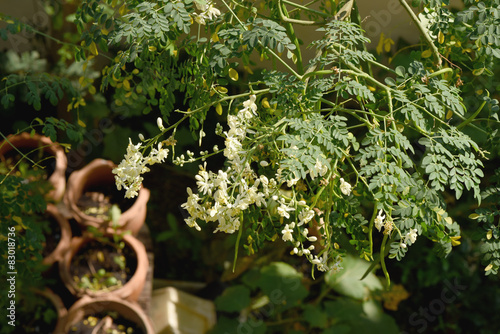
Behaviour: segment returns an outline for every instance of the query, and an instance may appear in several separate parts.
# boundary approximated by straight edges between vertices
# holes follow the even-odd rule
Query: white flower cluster
[[[316,248],[313,244],[305,247],[304,242],[315,243],[319,239],[313,235],[309,236],[309,230],[306,226],[315,216],[315,211],[309,208],[304,201],[299,201],[295,204],[293,200],[288,203],[286,203],[284,199],[279,199],[280,205],[277,210],[279,214],[284,218],[290,218],[289,211],[295,211],[294,206],[296,205],[301,208],[300,212],[298,215],[298,223],[295,222],[287,223],[281,232],[283,241],[287,242],[291,242],[294,246],[292,253],[301,256],[305,256],[312,264],[316,265],[318,270],[323,271],[328,271],[332,270],[336,272],[343,269],[340,265],[341,258],[337,258],[333,265],[329,266],[328,264],[329,256],[325,253],[319,257],[311,252]],[[323,221],[321,217],[321,222]]]
[[[152,165],[156,163],[162,163],[167,157],[169,150],[162,147],[162,142],[158,143],[157,148],[151,148],[149,155],[144,157],[140,149],[144,149],[141,143],[134,145],[129,137],[129,143],[125,157],[119,165],[112,171],[115,175],[115,182],[118,190],[126,189],[125,198],[132,198],[137,196],[143,180],[142,174],[143,174],[149,171],[148,165]]]
[[[195,0],[195,4],[197,8],[201,13],[197,14],[194,14],[194,18],[197,23],[201,25],[205,25],[207,20],[212,20],[221,14],[221,13],[218,9],[214,7],[213,3],[209,0],[203,1],[203,4],[201,1]]]
[[[198,190],[198,194],[193,193],[192,189],[188,188],[188,201],[181,206],[189,212],[190,217],[185,220],[188,225],[200,230],[199,224],[195,223],[197,219],[208,222],[218,222],[218,226],[214,232],[221,231],[228,233],[233,233],[239,229],[240,223],[240,214],[250,206],[255,204],[259,207],[267,205],[266,200],[272,193],[276,192],[276,183],[274,179],[269,180],[266,176],[257,176],[250,166],[250,162],[242,146],[242,141],[246,135],[249,122],[256,113],[257,108],[255,95],[251,95],[249,99],[243,103],[244,108],[239,111],[237,115],[228,115],[229,131],[224,132],[226,139],[224,153],[230,165],[226,170],[219,170],[217,174],[206,170],[206,166],[200,166],[200,170],[196,176]]]

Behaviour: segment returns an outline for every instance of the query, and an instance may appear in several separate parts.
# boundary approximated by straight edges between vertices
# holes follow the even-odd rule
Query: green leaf
[[[15,99],[14,95],[10,94],[6,94],[2,97],[1,102],[1,103],[5,110],[6,109],[9,107],[9,106]]]
[[[397,66],[395,70],[396,74],[399,76],[404,77],[405,73],[405,67],[401,66]]]
[[[478,218],[479,218],[480,215],[476,213],[473,213],[469,215],[469,218],[474,220]]]
[[[242,276],[242,282],[249,286],[252,290],[256,288],[260,277],[260,272],[257,268],[253,268],[248,271]]]
[[[310,327],[318,327],[323,328],[327,325],[328,319],[327,314],[323,311],[321,307],[320,307],[316,305],[308,304],[304,306],[303,318],[306,321],[312,326]]]
[[[233,333],[237,333],[237,330],[239,322],[235,319],[226,317],[224,316],[220,316],[222,317],[218,317],[216,325],[208,332],[211,334],[220,334]]]
[[[485,68],[477,68],[479,69],[474,69],[472,72],[473,75],[478,76],[479,76],[484,72]]]
[[[327,329],[326,329],[321,333],[324,334],[347,334],[351,333],[351,327],[347,325],[341,324],[335,324]]]
[[[231,312],[237,312],[242,310],[246,307],[250,305],[250,290],[246,287],[242,285],[236,285],[228,288],[215,300],[215,304],[218,310],[222,311]]]
[[[393,318],[383,312],[381,306],[375,300],[369,300],[363,303],[353,300],[343,298],[336,301],[329,301],[325,302],[325,309],[330,319],[334,318],[335,324],[333,328],[340,330],[333,333],[346,333],[355,334],[359,333],[382,334],[396,334],[400,332]],[[346,331],[346,327],[350,328],[350,331]]]
[[[325,278],[326,283],[334,290],[343,295],[362,300],[368,297],[373,290],[381,290],[383,287],[379,279],[372,273],[368,274],[362,281],[361,279],[370,265],[370,263],[362,259],[351,257],[353,256],[348,256],[342,261],[343,270],[338,273],[329,272]]]
[[[282,304],[290,306],[307,296],[307,291],[302,282],[302,275],[298,272],[290,265],[282,262],[275,262],[262,268],[260,278],[257,284],[267,296],[269,296],[271,302],[275,304]]]

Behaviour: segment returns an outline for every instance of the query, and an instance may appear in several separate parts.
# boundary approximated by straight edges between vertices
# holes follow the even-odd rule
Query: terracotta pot
[[[67,219],[64,218],[59,212],[56,206],[48,203],[46,213],[53,218],[57,223],[59,227],[61,236],[59,241],[55,249],[48,255],[44,258],[42,263],[47,266],[51,266],[57,261],[62,260],[64,256],[70,248],[72,234],[71,231],[71,227]]]
[[[44,152],[54,157],[54,161],[51,161],[53,169],[52,173],[48,177],[48,181],[53,185],[53,189],[48,193],[48,198],[57,202],[61,200],[64,194],[66,184],[65,173],[67,165],[67,159],[65,154],[63,148],[56,143],[54,143],[47,137],[36,134],[32,136],[28,133],[22,133],[17,135],[11,135],[5,140],[0,143],[0,157],[4,157],[10,151],[14,150],[14,147],[18,149],[31,149],[42,148]]]
[[[17,327],[15,333],[21,333],[24,329],[31,332],[38,329],[37,333],[43,331],[58,334],[62,333],[64,324],[66,323],[67,310],[59,296],[47,288],[40,289],[31,287],[24,290],[20,290],[20,300],[18,305],[23,306],[19,308],[16,318]],[[50,308],[49,303],[52,305],[56,312],[58,318],[53,322],[49,322],[43,317],[47,314],[40,315],[42,314],[34,315],[35,310],[45,312]]]
[[[137,304],[122,300],[114,296],[108,296],[110,295],[96,298],[91,298],[87,296],[83,297],[72,305],[68,312],[63,328],[62,334],[69,333],[71,327],[88,316],[97,314],[101,312],[113,311],[118,313],[122,317],[136,324],[143,333],[148,334],[155,334],[151,321],[141,308]]]
[[[53,305],[57,310],[58,318],[55,328],[53,332],[55,334],[62,333],[64,325],[66,322],[67,312],[68,312],[61,299],[61,298],[48,288],[41,290],[35,290],[35,293],[40,295],[50,300]]]
[[[125,243],[125,247],[129,247],[135,255],[137,260],[137,267],[130,280],[129,280],[120,287],[114,290],[108,291],[94,291],[87,289],[80,289],[71,273],[71,263],[76,254],[88,243],[96,239],[88,235],[83,237],[73,237],[71,242],[70,249],[59,264],[59,273],[62,280],[68,289],[74,296],[79,297],[86,295],[93,297],[97,297],[105,295],[111,295],[131,301],[137,301],[144,287],[149,266],[149,262],[144,245],[137,239],[130,235],[124,235],[123,240]],[[107,236],[112,239],[113,236]]]
[[[78,204],[82,197],[86,192],[99,187],[112,187],[115,191],[115,180],[112,171],[116,166],[113,162],[97,158],[80,170],[73,172],[69,178],[66,192],[64,198],[64,202],[71,212],[76,221],[84,227],[91,226],[107,231],[109,233],[113,232],[112,224],[111,220],[107,217],[92,215],[87,212],[82,211]],[[135,236],[144,223],[147,209],[147,203],[149,199],[150,193],[148,189],[142,187],[137,198],[128,200],[131,205],[126,209],[122,211],[116,229],[120,231],[130,230]],[[120,200],[126,201],[123,198],[124,193],[119,193]],[[114,193],[118,194],[117,189]]]

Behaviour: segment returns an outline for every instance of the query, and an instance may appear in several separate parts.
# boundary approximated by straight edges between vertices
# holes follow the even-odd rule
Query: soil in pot
[[[82,246],[82,247],[72,259],[70,271],[72,276],[80,289],[84,290],[99,291],[112,291],[122,287],[125,283],[131,279],[137,267],[137,259],[135,254],[132,249],[126,247],[124,242],[120,241],[118,246],[110,242],[103,243],[97,240],[91,240]]]
[[[90,216],[107,220],[111,219],[110,214],[111,207],[117,204],[121,212],[125,212],[127,210],[134,204],[135,200],[133,199],[128,199],[124,197],[124,191],[117,191],[115,184],[109,184],[107,185],[101,185],[93,187],[89,187],[78,200],[77,205],[82,212]]]
[[[71,327],[68,333],[75,334],[147,334],[133,322],[124,318],[116,312],[109,311],[87,316],[82,320],[71,326]]]
[[[11,174],[16,176],[25,177],[31,180],[47,180],[54,171],[55,169],[55,161],[54,156],[42,149],[24,148],[19,148],[16,150],[12,149],[3,156],[1,158],[5,165],[8,171],[13,170]],[[33,165],[30,161],[34,161],[38,165]],[[17,151],[19,151],[26,157],[24,157]]]

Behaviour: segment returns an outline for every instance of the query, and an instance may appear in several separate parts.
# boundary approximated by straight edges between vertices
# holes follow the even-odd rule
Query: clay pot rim
[[[67,333],[70,327],[82,319],[87,315],[86,312],[88,310],[92,311],[93,304],[94,305],[103,303],[107,310],[113,310],[120,313],[120,309],[125,309],[131,313],[136,315],[138,319],[128,319],[133,321],[139,325],[143,325],[146,334],[153,334],[155,333],[152,322],[141,307],[137,303],[124,300],[112,295],[105,295],[93,298],[88,296],[84,296],[75,302],[70,308],[66,317],[65,322],[62,327],[65,333]]]
[[[44,258],[42,264],[50,266],[56,262],[61,260],[66,252],[70,248],[70,244],[72,236],[71,227],[67,219],[58,211],[57,207],[49,203],[47,206],[46,212],[56,220],[60,228],[61,232],[61,238],[55,249],[48,255]]]
[[[11,134],[6,137],[8,141],[4,140],[0,144],[0,156],[2,156],[13,149],[13,146],[17,148],[24,148],[35,147],[31,144],[40,143],[43,145],[43,150],[53,156],[55,160],[55,165],[53,173],[48,177],[48,181],[53,185],[54,189],[49,192],[49,197],[56,201],[60,201],[63,197],[66,185],[65,173],[67,166],[67,159],[64,150],[57,142],[53,142],[49,137],[43,136],[36,133],[32,135],[26,131],[18,134]]]
[[[50,300],[57,310],[59,319],[64,318],[67,314],[67,310],[62,300],[59,295],[55,294],[50,288],[46,287],[42,288],[44,289],[34,289],[35,293],[43,296]]]
[[[66,253],[59,265],[59,272],[62,280],[69,291],[75,296],[82,296],[87,295],[95,298],[100,296],[113,295],[119,296],[128,300],[137,300],[143,289],[149,266],[149,262],[145,247],[139,240],[131,235],[124,235],[123,238],[127,246],[132,248],[137,258],[137,267],[130,280],[121,287],[111,291],[97,291],[83,290],[79,288],[71,275],[70,269],[71,263],[73,258],[84,245],[95,239],[92,235],[87,234],[81,237],[72,237],[70,249]],[[109,235],[107,237],[113,237]]]
[[[29,288],[32,292],[45,298],[50,301],[56,310],[58,318],[57,319],[56,325],[54,329],[54,333],[62,333],[63,327],[66,321],[68,311],[59,295],[55,294],[51,289],[47,287],[40,288],[42,289],[36,288]]]
[[[82,181],[93,171],[99,168],[109,169],[110,173],[114,180],[114,175],[110,172],[117,166],[112,161],[98,158],[92,161],[81,169],[73,172],[69,176],[67,188],[64,198],[65,205],[73,212],[74,219],[82,225],[89,225],[100,229],[104,225],[109,227],[110,221],[85,214],[77,205],[78,200],[82,195],[85,189],[85,185]],[[135,236],[142,225],[133,227],[127,226],[129,222],[133,220],[140,215],[145,215],[146,206],[150,196],[150,190],[142,186],[139,193],[131,207],[127,210],[121,213],[118,223],[118,230],[131,230]],[[112,232],[112,229],[108,228],[106,232]]]

